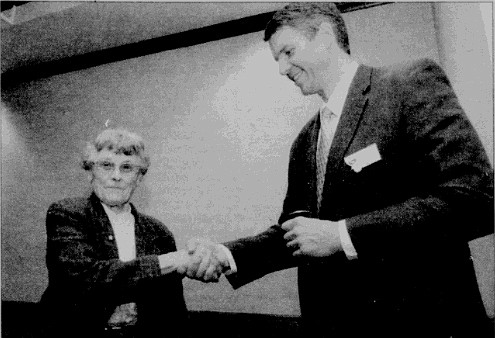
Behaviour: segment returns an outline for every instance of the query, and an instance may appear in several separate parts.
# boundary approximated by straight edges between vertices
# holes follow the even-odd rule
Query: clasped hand
[[[229,270],[230,267],[228,258],[220,244],[211,241],[207,239],[190,239],[187,244],[187,250],[181,250],[182,262],[184,262],[177,267],[177,272],[190,278],[200,280],[204,282],[217,282],[223,273]]]
[[[299,216],[284,222],[281,226],[286,232],[284,238],[287,242],[287,247],[294,249],[293,256],[322,257],[329,256],[342,249],[338,227],[338,222],[310,218]]]

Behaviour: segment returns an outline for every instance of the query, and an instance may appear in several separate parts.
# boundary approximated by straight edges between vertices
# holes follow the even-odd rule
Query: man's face
[[[121,206],[129,201],[135,189],[142,180],[142,175],[138,167],[141,165],[141,159],[136,155],[129,156],[122,154],[118,154],[106,149],[102,149],[98,154],[92,170],[91,183],[93,190],[100,200],[105,204],[109,206]]]
[[[280,75],[285,75],[299,87],[304,95],[309,95],[322,92],[325,85],[322,75],[329,62],[328,41],[323,40],[318,31],[313,39],[308,38],[302,31],[288,26],[283,26],[270,38],[269,43],[274,59],[278,62]]]

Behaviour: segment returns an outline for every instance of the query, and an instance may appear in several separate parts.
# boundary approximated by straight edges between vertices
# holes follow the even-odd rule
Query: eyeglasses
[[[95,163],[97,168],[100,170],[105,173],[110,173],[114,171],[116,166],[115,163],[114,163],[107,161],[101,161]],[[119,171],[123,174],[132,174],[137,172],[140,168],[140,166],[129,163],[124,163],[119,166]]]

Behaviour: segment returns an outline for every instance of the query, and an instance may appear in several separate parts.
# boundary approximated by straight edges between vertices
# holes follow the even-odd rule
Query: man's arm
[[[274,225],[265,231],[255,236],[251,236],[228,242],[222,244],[214,243],[208,240],[193,239],[188,242],[188,250],[191,257],[191,263],[188,268],[186,275],[191,278],[197,279],[208,282],[217,281],[221,273],[225,273],[228,280],[234,288],[238,288],[269,273],[296,266],[298,262],[298,258],[293,256],[293,249],[289,248],[283,236],[286,232],[278,225]],[[235,271],[232,271],[232,263],[235,264]]]

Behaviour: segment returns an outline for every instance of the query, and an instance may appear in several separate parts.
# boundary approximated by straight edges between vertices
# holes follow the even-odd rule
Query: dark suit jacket
[[[354,332],[356,337],[374,334],[381,336],[471,336],[486,323],[486,315],[478,288],[467,241],[493,232],[493,172],[480,140],[462,109],[444,72],[433,61],[421,60],[384,68],[359,67],[351,85],[330,150],[321,207],[318,213],[316,206],[316,172],[315,153],[320,122],[318,113],[303,128],[291,148],[288,176],[288,188],[281,217],[294,210],[310,210],[316,218],[335,221],[345,219],[351,239],[358,253],[358,260],[349,261],[343,253],[322,259],[294,259],[286,248],[282,230],[276,225],[258,235],[225,244],[232,252],[239,271],[228,279],[236,288],[273,271],[297,265],[301,312],[303,317],[318,334]],[[344,162],[344,157],[375,143],[383,159],[356,172]]]
[[[174,273],[161,277],[157,255],[177,250],[172,233],[162,223],[151,217],[140,213],[131,205],[135,221],[136,249],[136,259],[129,262],[120,261],[113,231],[109,220],[98,198],[93,193],[90,198],[78,198],[66,199],[51,205],[48,211],[46,220],[47,236],[47,252],[46,259],[49,281],[41,302],[47,321],[51,322],[53,331],[61,336],[72,337],[78,334],[82,336],[95,335],[102,331],[116,305],[135,301],[138,306],[138,325],[142,332],[161,332],[161,337],[169,336],[163,328],[179,325],[186,319],[187,312],[183,295],[182,277]],[[153,335],[142,333],[146,338]]]

